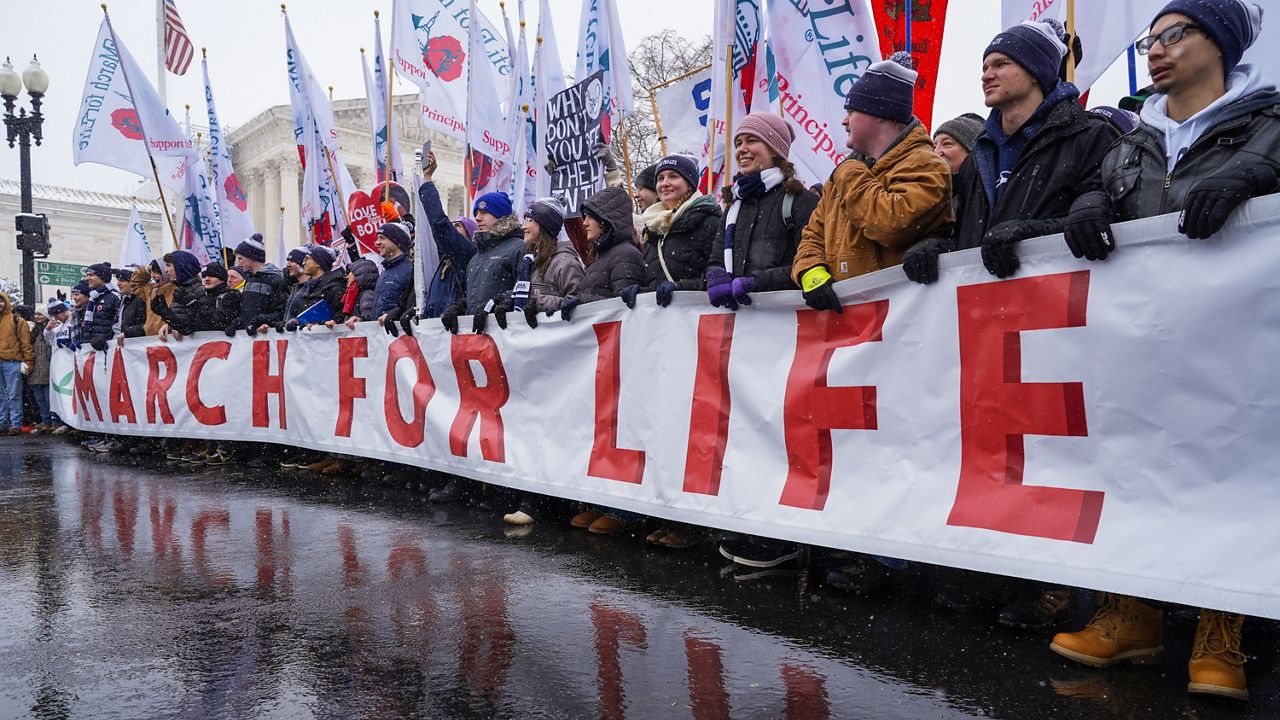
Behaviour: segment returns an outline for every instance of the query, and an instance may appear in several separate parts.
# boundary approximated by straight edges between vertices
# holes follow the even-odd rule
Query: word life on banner
[[[604,163],[595,155],[595,148],[599,140],[602,121],[604,96],[603,71],[598,71],[585,79],[550,98],[546,139],[547,156],[556,169],[551,175],[551,193],[564,197],[568,211],[577,214],[583,201],[604,187]]]

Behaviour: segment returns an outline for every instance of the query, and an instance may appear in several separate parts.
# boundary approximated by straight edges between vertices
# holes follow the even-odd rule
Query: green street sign
[[[85,266],[67,263],[43,261],[36,261],[36,281],[39,286],[71,287],[84,278]]]

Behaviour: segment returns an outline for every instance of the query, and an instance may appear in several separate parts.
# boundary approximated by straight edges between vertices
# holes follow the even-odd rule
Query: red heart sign
[[[360,255],[364,255],[378,252],[375,243],[378,229],[381,225],[381,217],[379,213],[377,201],[362,190],[357,190],[348,197],[348,212],[351,231],[357,239]]]

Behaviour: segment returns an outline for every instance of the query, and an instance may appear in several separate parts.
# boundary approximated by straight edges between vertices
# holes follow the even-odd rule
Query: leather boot
[[[1248,700],[1248,694],[1244,669],[1246,657],[1240,650],[1244,616],[1209,610],[1201,609],[1194,642],[1188,667],[1190,681],[1187,688],[1189,693],[1210,694],[1241,700]]]
[[[1162,610],[1141,603],[1133,597],[1104,592],[1102,606],[1082,631],[1056,634],[1050,646],[1051,650],[1062,656],[1093,667],[1107,667],[1126,660],[1139,664],[1153,664],[1158,662],[1163,651],[1162,640]]]

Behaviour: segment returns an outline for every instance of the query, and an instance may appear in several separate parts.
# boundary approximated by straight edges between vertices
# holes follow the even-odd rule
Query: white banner
[[[706,156],[710,130],[707,125],[709,120],[712,101],[712,68],[708,67],[654,90],[652,95],[665,141],[666,154],[687,154],[697,158]],[[723,142],[723,123],[717,125],[719,144]]]
[[[896,267],[839,284],[843,314],[810,311],[795,292],[768,293],[737,314],[711,309],[702,294],[681,292],[666,310],[643,298],[634,311],[613,300],[580,307],[571,324],[549,319],[532,331],[517,317],[505,333],[451,335],[427,320],[413,337],[390,338],[376,325],[230,340],[215,332],[168,344],[136,339],[106,353],[58,351],[53,359],[54,409],[76,427],[140,435],[264,441],[414,464],[503,485],[701,525],[1280,619],[1280,484],[1275,483],[1275,428],[1280,426],[1280,377],[1266,360],[1280,352],[1280,307],[1275,303],[1274,276],[1280,261],[1280,195],[1251,202],[1212,241],[1189,241],[1175,232],[1175,215],[1117,226],[1120,248],[1111,260],[1093,265],[1070,257],[1060,236],[1023,242],[1021,274],[999,282],[984,271],[976,249],[942,257],[942,279],[933,286],[914,285]]]

